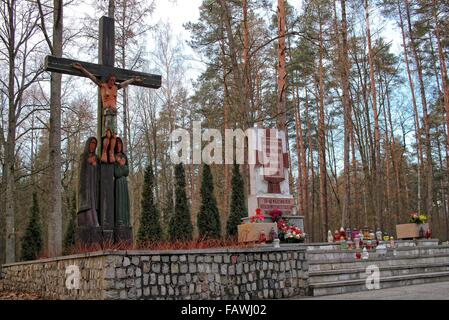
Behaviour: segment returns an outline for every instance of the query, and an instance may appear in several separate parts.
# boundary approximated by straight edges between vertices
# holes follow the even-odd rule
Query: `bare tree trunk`
[[[224,130],[229,129],[229,97],[227,81],[227,65],[225,52],[224,41],[220,41],[221,52],[221,56],[223,71],[223,98],[224,120]],[[226,218],[229,213],[229,206],[230,184],[230,174],[229,165],[225,163],[223,166],[224,174],[224,211]],[[222,36],[223,39],[223,33]]]
[[[448,217],[447,198],[446,200],[447,192],[447,188],[444,184],[445,179],[440,179],[440,194],[443,208],[444,218],[445,216],[445,221],[444,225],[445,231],[446,240],[448,240],[449,238],[449,230]],[[440,170],[443,170],[443,162],[441,154],[441,146],[439,138],[438,140],[437,138],[438,155]],[[444,133],[444,127],[443,129],[443,135]],[[438,224],[441,225],[441,223]]]
[[[285,131],[287,137],[286,122],[286,109],[285,102],[286,80],[285,51],[286,51],[285,40],[285,5],[284,0],[278,0],[277,12],[278,24],[278,38],[277,56],[278,60],[277,71],[277,110],[278,114],[277,121],[278,128]]]
[[[299,129],[300,125],[298,112],[299,113],[298,99],[295,95],[295,102],[296,100],[294,113],[295,123],[295,131],[296,133],[295,138],[298,164],[297,168],[298,172],[297,187],[297,198],[299,213],[301,216],[304,215],[303,198],[303,175],[301,161],[302,158],[299,138],[300,134]]]
[[[315,230],[316,230],[315,223],[316,225],[315,216],[315,171],[313,161],[313,155],[312,132],[312,128],[310,119],[309,114],[309,108],[308,91],[306,85],[305,92],[305,100],[306,98],[305,107],[305,114],[307,126],[308,140],[308,158],[309,156],[308,163],[309,167],[311,171],[311,184],[312,189],[311,190],[310,202],[309,208],[311,219],[311,232],[313,241],[318,241]],[[307,199],[309,195],[306,192]]]
[[[390,165],[391,167],[389,156],[392,157],[391,151],[391,147],[389,129],[387,122],[387,114],[385,104],[386,90],[387,92],[388,88],[384,88],[384,82],[382,80],[382,75],[378,71],[378,79],[380,90],[380,94],[382,98],[380,101],[380,107],[382,110],[384,115],[383,120],[384,120],[385,140],[385,176],[386,187],[385,202],[385,209],[383,218],[385,223],[390,220],[386,227],[390,235],[392,230],[391,228],[394,225],[389,218],[391,214],[391,183],[390,174],[391,170]]]
[[[7,19],[9,35],[8,42],[8,53],[9,57],[8,66],[8,131],[5,154],[5,165],[6,187],[5,198],[6,202],[5,223],[5,230],[6,244],[5,248],[6,258],[6,263],[10,263],[15,262],[16,257],[15,252],[15,238],[16,234],[15,227],[15,203],[14,199],[15,187],[15,155],[16,133],[15,96],[15,49],[15,26],[14,22],[15,18],[16,2],[13,0],[8,4],[8,19]]]
[[[443,47],[441,42],[440,27],[437,12],[437,1],[433,0],[433,16],[435,24],[435,34],[437,42],[440,64],[441,76],[442,80],[444,97],[445,117],[447,129],[446,138],[447,138],[446,145],[446,161],[448,176],[449,174],[449,85],[448,80],[447,69]],[[448,188],[449,186],[449,175],[448,177]],[[446,218],[447,221],[447,215]]]
[[[324,68],[323,63],[324,55],[323,32],[322,27],[324,26],[320,15],[319,20],[320,27],[319,36],[319,81],[319,106],[318,133],[320,180],[320,201],[321,223],[319,231],[320,232],[319,239],[324,241],[325,237],[325,234],[329,228],[328,219],[327,187],[326,153],[325,123],[324,104]]]
[[[54,72],[51,75],[51,80],[50,117],[50,135],[49,139],[50,147],[49,165],[51,174],[50,179],[52,187],[50,195],[50,205],[48,227],[48,249],[50,257],[58,256],[62,254],[62,202],[61,169],[61,80],[62,74]],[[58,57],[62,57],[63,31],[63,0],[54,0],[53,39],[52,54]]]
[[[351,122],[351,132],[350,136],[351,140],[352,165],[352,187],[354,191],[354,194],[352,198],[353,202],[352,213],[350,217],[350,226],[360,226],[360,201],[361,201],[359,185],[358,180],[358,172],[356,156],[355,149],[355,141],[354,132],[352,129],[352,120]]]
[[[238,110],[242,109],[241,116],[241,127],[244,131],[249,125],[248,118],[248,114],[249,110],[248,105],[248,100],[245,94],[245,82],[243,77],[238,63],[237,52],[237,47],[235,43],[234,37],[231,24],[231,19],[228,7],[225,0],[219,0],[220,5],[223,13],[223,21],[226,32],[226,37],[228,41],[229,48],[232,68],[233,82],[234,87],[237,93],[237,102]],[[247,163],[242,166],[243,176],[245,180],[246,187],[245,188],[247,195],[249,192],[249,167]],[[245,154],[248,154],[248,147],[245,142]]]
[[[410,39],[410,45],[414,57],[417,70],[419,83],[422,108],[423,115],[422,115],[425,134],[426,159],[427,169],[426,173],[427,181],[426,211],[427,211],[429,218],[429,222],[431,222],[432,211],[433,207],[433,169],[431,151],[430,129],[428,121],[427,102],[425,91],[425,87],[423,78],[421,60],[418,53],[415,42],[413,30],[412,29],[410,13],[409,2],[405,1],[406,14],[408,26],[409,35]]]
[[[351,121],[351,109],[350,92],[349,75],[348,48],[347,31],[346,8],[346,4],[345,0],[341,0],[342,22],[341,26],[342,46],[340,55],[341,57],[341,76],[343,91],[344,119],[344,191],[343,208],[342,212],[341,225],[346,226],[348,225],[350,214],[350,203],[351,199],[350,182],[350,168],[349,157]]]
[[[402,39],[402,43],[404,50],[404,58],[406,66],[407,74],[412,100],[414,115],[415,128],[417,148],[417,156],[418,164],[417,162],[418,174],[418,193],[417,197],[418,207],[419,212],[421,208],[421,176],[423,161],[422,145],[420,133],[419,118],[414,90],[414,87],[412,79],[411,72],[408,59],[408,55],[406,43],[406,38],[403,21],[401,5],[399,0],[398,0],[397,5],[398,5],[398,9]]]
[[[378,114],[377,106],[376,89],[376,84],[374,76],[374,65],[372,48],[371,41],[371,37],[369,17],[369,9],[368,0],[365,0],[365,16],[366,30],[368,45],[368,58],[370,69],[371,98],[372,109],[374,120],[374,138],[375,160],[375,179],[374,179],[376,206],[375,205],[376,215],[376,228],[382,229],[382,222],[381,215],[382,211],[381,204],[381,169],[380,146],[380,134]]]
[[[243,42],[243,65],[244,71],[243,69],[244,82],[245,96],[248,101],[250,94],[250,72],[249,49],[249,39],[248,16],[248,0],[242,0],[243,14],[243,33],[244,37]],[[224,43],[223,45],[223,54],[224,52]]]
[[[395,141],[396,141],[393,129],[392,123],[391,110],[389,93],[389,89],[387,86],[386,90],[387,104],[387,109],[388,119],[391,136],[390,152],[392,160],[393,168],[395,176],[396,188],[396,198],[397,204],[396,202],[395,224],[399,224],[399,214],[402,214],[402,207],[401,190],[400,175],[399,171],[398,158],[396,154],[396,145]]]

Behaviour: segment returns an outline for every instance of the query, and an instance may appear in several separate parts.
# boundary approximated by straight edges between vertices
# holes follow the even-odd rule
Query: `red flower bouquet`
[[[273,222],[276,222],[280,220],[282,216],[283,212],[280,210],[276,208],[274,209],[269,213]]]
[[[279,234],[279,238],[287,242],[303,242],[305,239],[305,233],[297,227],[295,225],[291,225],[287,224],[283,219],[277,221],[277,223]]]
[[[249,218],[250,222],[250,223],[254,223],[263,222],[265,219],[263,215],[261,213],[261,209],[259,208],[256,209],[256,214],[252,216]]]

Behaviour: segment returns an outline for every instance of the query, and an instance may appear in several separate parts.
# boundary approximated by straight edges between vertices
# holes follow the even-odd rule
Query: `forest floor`
[[[0,291],[0,300],[41,300],[42,298],[38,295],[34,294],[22,293],[16,292]]]

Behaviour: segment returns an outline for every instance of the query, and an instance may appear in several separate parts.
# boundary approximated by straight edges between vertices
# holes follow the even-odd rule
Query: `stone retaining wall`
[[[283,298],[306,294],[308,268],[305,258],[305,248],[296,247],[275,249],[271,248],[232,249],[173,251],[130,251],[102,252],[64,257],[23,263],[8,264],[2,266],[0,282],[4,290],[37,293],[48,299],[247,299]],[[79,284],[74,280],[74,270],[79,270]],[[78,285],[77,289],[69,288]]]

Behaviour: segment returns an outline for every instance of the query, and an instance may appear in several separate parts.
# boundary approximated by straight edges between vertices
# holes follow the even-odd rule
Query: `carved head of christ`
[[[116,78],[115,73],[114,75],[113,73],[109,75],[107,79],[107,83],[109,87],[110,87],[114,86],[116,81]]]

